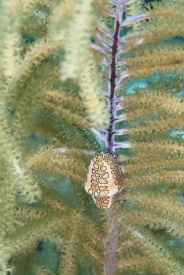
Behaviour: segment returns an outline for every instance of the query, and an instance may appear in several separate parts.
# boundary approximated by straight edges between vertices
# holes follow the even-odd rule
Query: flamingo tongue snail
[[[102,209],[106,209],[110,207],[116,200],[118,196],[122,189],[123,181],[121,168],[118,164],[117,157],[109,153],[100,152],[95,154],[92,158],[89,166],[89,170],[85,184],[85,189],[87,193],[91,195],[97,207]]]

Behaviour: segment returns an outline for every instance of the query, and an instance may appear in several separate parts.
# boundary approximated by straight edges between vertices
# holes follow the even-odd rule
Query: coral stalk
[[[117,244],[118,234],[117,227],[115,223],[113,214],[112,209],[112,207],[108,209],[107,208],[106,213],[108,222],[110,229],[110,231],[108,235],[105,240],[105,252],[107,256],[107,260],[104,263],[104,275],[114,275],[115,273],[115,264],[116,260]]]
[[[123,144],[115,142],[115,136],[122,133],[115,129],[115,123],[119,121],[126,118],[123,116],[117,117],[117,112],[120,108],[119,100],[116,93],[118,88],[117,81],[118,77],[117,70],[118,65],[117,64],[118,60],[117,59],[119,53],[118,50],[120,43],[119,38],[120,40],[120,30],[122,22],[123,11],[124,7],[124,2],[120,1],[112,1],[116,6],[116,14],[114,22],[114,32],[112,38],[112,46],[110,67],[109,74],[108,96],[108,100],[110,108],[110,121],[108,129],[106,129],[105,142],[106,148],[109,153],[115,153],[115,149],[119,147],[124,147]],[[110,225],[110,229],[109,233],[106,238],[104,244],[104,249],[108,259],[104,262],[104,275],[111,275],[115,274],[116,257],[116,253],[117,249],[116,248],[118,236],[117,226],[114,219],[112,208],[106,210],[107,221]],[[122,97],[121,100],[122,102]]]
[[[107,100],[109,105],[110,119],[109,126],[103,130],[103,135],[100,129],[96,130],[92,129],[94,133],[98,135],[105,143],[106,149],[109,153],[114,154],[116,149],[120,147],[125,148],[130,147],[130,144],[126,143],[118,143],[114,140],[116,135],[121,135],[122,131],[116,129],[115,124],[118,122],[126,119],[126,116],[124,115],[117,117],[117,111],[124,108],[120,105],[119,100],[122,104],[123,98],[117,98],[117,90],[122,84],[126,79],[128,75],[127,73],[119,75],[117,71],[117,67],[122,65],[122,63],[119,65],[118,56],[120,52],[119,49],[121,47],[120,36],[120,30],[122,23],[122,18],[124,6],[126,4],[130,4],[128,3],[132,1],[112,1],[115,3],[116,7],[114,23],[114,30],[113,34],[109,29],[105,29],[105,34],[111,37],[112,41],[111,46],[106,44],[107,49],[92,44],[91,47],[96,50],[102,53],[110,54],[110,60],[109,64],[105,64],[109,67],[109,77],[107,78],[108,82],[108,92],[104,95]]]
[[[117,76],[116,73],[116,65],[117,57],[118,41],[118,37],[120,25],[118,15],[115,20],[115,27],[113,40],[112,51],[111,59],[110,72],[109,79],[110,79],[109,83],[110,99],[109,97],[110,111],[110,122],[107,132],[108,130],[108,136],[106,146],[109,152],[112,153],[114,152],[114,148],[113,143],[114,143],[113,136],[113,126],[116,115],[116,85],[115,81]]]

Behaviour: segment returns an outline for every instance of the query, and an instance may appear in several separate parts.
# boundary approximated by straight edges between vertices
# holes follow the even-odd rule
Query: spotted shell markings
[[[85,184],[85,189],[87,193],[91,195],[97,207],[102,209],[106,209],[110,207],[116,200],[118,195],[122,189],[123,181],[123,177],[122,172],[117,160],[117,157],[108,153],[96,153],[92,158],[89,166],[89,170]]]

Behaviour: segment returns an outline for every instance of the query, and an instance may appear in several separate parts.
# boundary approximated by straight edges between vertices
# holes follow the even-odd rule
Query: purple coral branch
[[[120,61],[118,61],[116,62],[117,66],[122,66],[126,65],[126,62]]]
[[[117,1],[115,0],[110,0],[109,2],[114,5],[118,4],[117,3]]]
[[[95,37],[99,43],[101,43],[104,47],[109,48],[113,47],[112,46],[106,38],[101,36],[100,34],[97,34]]]
[[[100,47],[100,46],[93,43],[91,43],[91,48],[94,50],[98,51],[102,53],[109,54],[111,54],[111,51],[108,51],[102,47]]]
[[[123,97],[117,97],[116,93],[118,88],[125,82],[128,76],[127,70],[120,74],[117,73],[118,66],[124,66],[126,62],[119,61],[117,57],[121,52],[122,47],[121,44],[122,42],[120,36],[120,30],[122,23],[122,17],[123,13],[124,5],[133,3],[135,1],[129,0],[112,0],[111,3],[116,5],[116,9],[113,15],[115,17],[114,22],[114,31],[113,33],[105,26],[101,24],[97,27],[107,36],[111,38],[111,43],[105,38],[100,35],[96,36],[97,40],[102,46],[91,44],[91,48],[101,53],[110,55],[110,61],[105,60],[105,65],[109,67],[109,77],[101,76],[107,80],[108,80],[108,91],[104,95],[104,96],[108,102],[110,113],[110,122],[108,128],[103,131],[94,129],[93,130],[94,133],[105,142],[105,145],[108,152],[114,154],[117,147],[118,148],[129,148],[130,144],[126,142],[116,142],[114,138],[118,135],[122,135],[122,130],[115,129],[116,123],[126,120],[126,116],[122,114],[122,115],[117,116],[117,111],[123,109],[123,105],[122,104],[124,100]]]
[[[141,15],[131,16],[129,17],[125,20],[124,21],[121,25],[122,26],[126,26],[130,24],[138,22],[143,20],[148,19],[153,17],[153,15],[145,14],[139,14]]]
[[[125,81],[126,81],[128,76],[129,76],[128,72],[124,71],[126,72],[123,72],[119,78],[118,80],[117,78],[116,84],[118,89]]]
[[[161,13],[157,12],[159,13],[154,13],[140,14],[135,16],[131,16],[129,17],[125,20],[124,21],[121,25],[122,26],[126,26],[133,23],[136,23],[143,20],[149,19],[154,17],[163,16],[169,16],[173,14],[170,12],[171,13],[167,12],[168,13],[164,12],[166,13],[162,12]]]
[[[108,152],[114,154],[117,147],[118,148],[130,148],[130,144],[126,142],[116,142],[115,139],[116,136],[124,134],[126,131],[119,130],[115,129],[116,122],[117,123],[127,119],[125,115],[117,115],[117,111],[125,108],[123,105],[124,97],[117,97],[117,90],[127,79],[129,75],[127,71],[125,71],[118,75],[117,68],[127,64],[123,61],[118,60],[118,55],[124,52],[122,44],[127,42],[126,39],[122,39],[120,36],[120,27],[125,25],[122,23],[123,13],[124,6],[132,4],[136,0],[112,0],[109,2],[116,6],[116,10],[112,12],[111,11],[109,15],[114,17],[114,31],[109,30],[106,25],[99,23],[98,27],[102,33],[102,35],[96,35],[96,39],[102,46],[97,45],[92,43],[91,46],[92,49],[101,53],[102,57],[99,61],[100,62],[109,68],[109,75],[108,77],[102,74],[101,75],[104,79],[108,80],[108,91],[104,95],[104,96],[108,102],[110,113],[110,120],[109,127],[103,131],[99,129],[98,130],[92,129],[95,134],[105,142],[106,148]],[[133,17],[124,22],[133,22],[130,20],[139,20],[145,16],[141,15],[143,16]],[[110,58],[110,60],[106,59],[103,55],[107,54]],[[109,42],[104,36],[111,38]],[[141,37],[141,42],[143,40]]]
[[[101,23],[99,25],[98,23],[98,28],[101,32],[107,36],[107,37],[112,38],[113,34],[107,27],[105,24]]]
[[[124,134],[126,130],[122,130],[116,129],[116,123],[126,119],[126,115],[122,114],[118,116],[117,113],[118,110],[123,109],[123,105],[124,97],[117,97],[117,90],[120,85],[125,82],[129,74],[126,72],[119,75],[118,76],[117,69],[118,66],[123,66],[124,64],[123,62],[119,62],[117,57],[120,52],[120,47],[119,49],[120,41],[120,30],[122,23],[122,18],[124,5],[133,3],[136,0],[111,0],[110,2],[116,5],[116,15],[114,21],[114,32],[112,36],[112,50],[109,70],[108,93],[107,91],[108,98],[107,98],[109,106],[110,112],[110,121],[109,126],[104,135],[105,140],[105,144],[108,151],[114,155],[116,148],[130,148],[131,144],[128,142],[116,142],[116,136]],[[107,219],[110,227],[109,232],[104,242],[105,253],[107,254],[107,259],[104,263],[104,275],[115,275],[115,263],[116,259],[117,247],[118,232],[116,222],[111,208],[106,211]]]
[[[138,45],[143,43],[144,39],[143,35],[142,38],[139,33],[137,33],[135,34],[127,39],[127,36],[125,36],[122,38],[120,40],[121,43],[127,43],[128,41],[131,42],[138,44]]]
[[[122,107],[118,101],[118,104],[116,104],[116,110],[119,111],[117,110],[122,110]]]
[[[120,63],[117,59],[119,52],[120,29],[122,22],[122,17],[124,5],[131,2],[132,1],[123,1],[118,0],[113,2],[116,6],[116,14],[114,22],[114,32],[112,38],[112,51],[110,63],[108,90],[108,94],[109,96],[108,101],[110,109],[110,122],[109,126],[107,130],[106,140],[105,142],[107,150],[111,153],[115,153],[116,148],[129,148],[130,144],[123,142],[124,143],[119,143],[115,142],[115,136],[120,134],[121,136],[122,132],[121,130],[117,130],[115,129],[115,125],[116,123],[126,119],[125,115],[123,115],[117,116],[117,111],[121,109],[122,109],[122,107],[119,103],[119,101],[123,101],[123,98],[118,98],[116,94],[117,89],[119,86],[119,84],[123,82],[122,78],[126,79],[128,75],[124,74],[118,75],[117,71],[117,67],[120,65],[124,65],[123,61]]]
[[[110,65],[106,58],[105,57],[101,60],[101,64],[105,65],[105,66],[109,67]]]
[[[125,0],[121,1],[123,0],[119,0],[117,1],[122,3],[120,4],[124,6],[127,5],[129,5],[137,1],[138,0]]]
[[[107,148],[110,153],[114,153],[115,152],[114,139],[113,133],[114,131],[113,127],[116,117],[116,91],[117,65],[116,66],[117,58],[118,40],[119,36],[120,24],[121,19],[120,18],[120,12],[121,10],[121,15],[122,17],[123,7],[119,5],[116,9],[117,11],[117,15],[115,19],[114,26],[113,43],[112,48],[112,52],[110,66],[109,79],[110,79],[108,87],[109,91],[110,117],[110,122],[109,127],[107,133],[107,139],[106,144]]]
[[[101,10],[105,12],[108,16],[112,17],[116,17],[116,13],[112,11],[111,12],[105,9],[106,8],[101,8]]]

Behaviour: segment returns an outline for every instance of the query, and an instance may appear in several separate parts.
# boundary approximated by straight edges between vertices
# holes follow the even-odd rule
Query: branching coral
[[[3,1],[1,2],[0,49],[1,90],[0,127],[1,142],[0,184],[0,274],[91,274],[117,275],[122,274],[183,274],[183,138],[183,29],[182,18],[184,6],[182,1],[146,1],[140,0],[60,1],[56,0],[20,1]],[[116,204],[106,211],[97,208],[89,195],[85,193],[84,186],[91,154],[102,151],[118,155],[124,176],[123,190]]]

